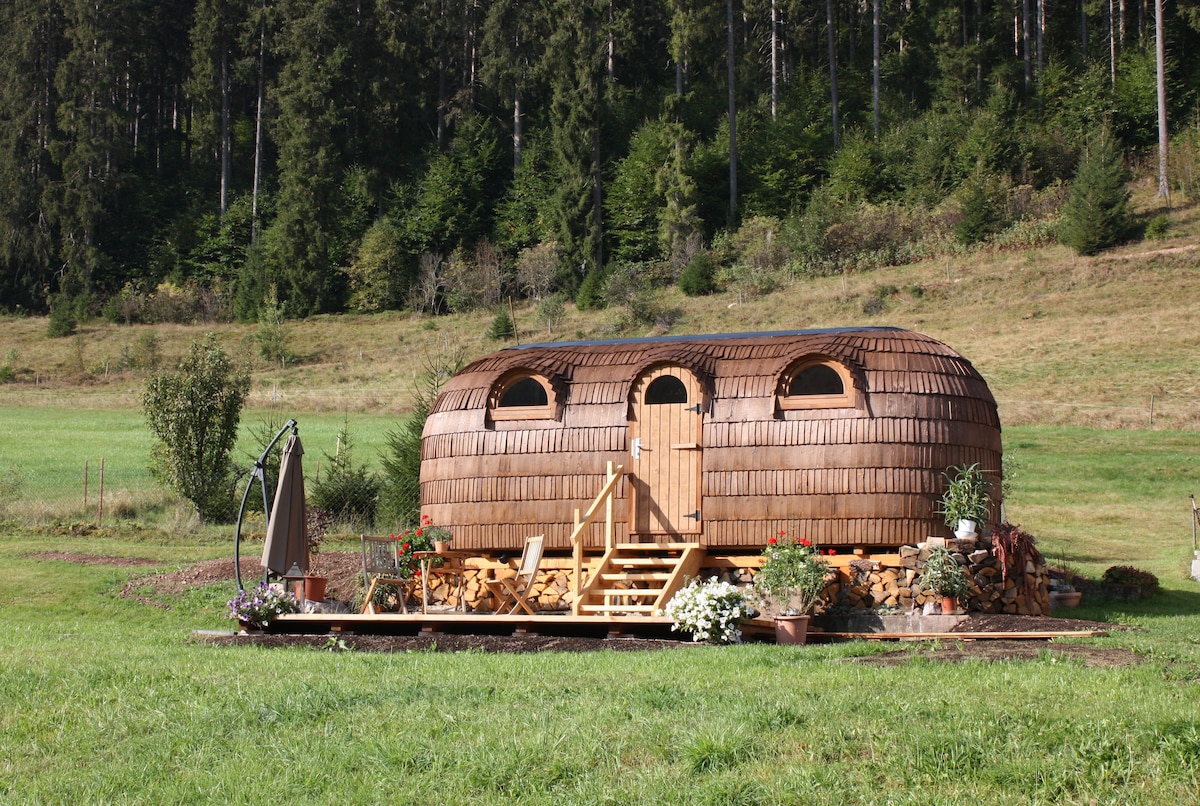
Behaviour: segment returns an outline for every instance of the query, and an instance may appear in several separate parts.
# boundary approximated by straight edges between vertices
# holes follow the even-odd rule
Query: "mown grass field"
[[[753,645],[662,651],[513,655],[420,652],[397,655],[210,646],[192,637],[192,630],[228,628],[223,609],[233,584],[199,587],[150,606],[117,595],[127,580],[156,570],[73,563],[30,556],[56,550],[153,559],[165,570],[231,552],[229,535],[116,529],[78,537],[9,528],[0,542],[0,617],[0,802],[255,802],[285,794],[298,802],[403,803],[1063,803],[1189,803],[1200,793],[1200,586],[1185,577],[1190,545],[1187,498],[1196,455],[1190,434],[1019,426],[1009,430],[1023,463],[1009,514],[1042,537],[1042,549],[1095,576],[1110,564],[1131,563],[1159,574],[1165,592],[1146,602],[1089,601],[1073,615],[1137,627],[1083,643],[1133,650],[1142,662],[1127,668],[1094,668],[1056,654],[1049,643],[1035,661],[936,663],[916,657],[897,666],[873,666],[854,659],[898,647],[865,643],[787,647]]]
[[[1090,600],[1074,615],[1136,627],[1082,643],[1133,651],[1139,664],[1096,669],[1057,654],[1052,643],[1033,661],[935,663],[918,657],[892,667],[855,660],[899,647],[864,643],[786,647],[751,645],[658,652],[505,655],[422,653],[392,655],[206,645],[192,636],[194,629],[221,629],[232,584],[203,586],[149,605],[118,595],[128,580],[155,569],[81,564],[32,556],[53,550],[149,559],[166,571],[232,552],[231,527],[197,527],[161,492],[125,503],[147,523],[110,519],[101,530],[75,528],[92,514],[68,502],[36,519],[37,529],[0,511],[0,803],[298,802],[303,803],[915,804],[944,803],[1176,804],[1200,801],[1200,585],[1186,577],[1192,549],[1188,494],[1200,486],[1200,406],[1196,405],[1194,302],[1200,295],[1200,229],[1194,208],[1176,210],[1171,238],[1080,260],[1057,248],[1017,253],[983,253],[864,274],[797,281],[764,298],[666,299],[687,307],[675,333],[879,324],[906,326],[941,338],[975,362],[1000,401],[1006,449],[1020,464],[1006,514],[1038,537],[1044,554],[1096,578],[1110,564],[1131,564],[1158,574],[1164,593],[1143,603]],[[143,483],[150,446],[138,405],[146,372],[113,370],[121,350],[154,332],[167,363],[208,328],[86,326],[78,339],[46,340],[44,320],[4,320],[0,356],[14,371],[14,382],[0,385],[0,466],[81,476],[83,459],[105,457],[109,485]],[[429,355],[460,350],[470,358],[500,346],[484,337],[491,312],[433,320],[402,313],[290,324],[289,343],[299,361],[285,368],[257,364],[237,462],[247,468],[254,454],[250,432],[298,419],[310,474],[348,421],[358,459],[374,464],[384,433],[406,414],[415,380]],[[554,336],[606,336],[606,312],[570,313]],[[253,326],[216,326],[224,343],[250,358]],[[518,311],[524,341],[546,338],[528,308]],[[885,313],[867,317],[862,302],[883,293]]]

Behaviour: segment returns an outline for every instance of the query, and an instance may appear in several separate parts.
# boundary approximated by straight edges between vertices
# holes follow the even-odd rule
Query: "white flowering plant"
[[[244,623],[260,627],[281,615],[300,612],[300,603],[293,594],[262,582],[253,589],[240,591],[229,603],[229,617]]]
[[[665,607],[665,615],[674,621],[672,630],[690,632],[694,641],[713,643],[740,643],[741,632],[737,625],[751,614],[750,607],[744,593],[735,586],[714,577],[705,582],[696,579],[675,594]]]

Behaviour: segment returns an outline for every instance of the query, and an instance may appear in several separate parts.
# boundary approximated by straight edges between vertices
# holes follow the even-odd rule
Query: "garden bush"
[[[1133,588],[1137,589],[1139,596],[1148,596],[1158,592],[1159,588],[1159,580],[1153,573],[1141,570],[1131,566],[1121,565],[1107,568],[1100,579],[1104,585],[1119,588]]]

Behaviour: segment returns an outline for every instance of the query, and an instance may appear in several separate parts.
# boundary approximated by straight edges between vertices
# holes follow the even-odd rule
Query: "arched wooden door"
[[[633,383],[630,401],[630,482],[632,491],[630,535],[695,535],[701,533],[701,491],[703,418],[705,407],[700,383],[694,374],[681,366],[661,365],[646,371]]]

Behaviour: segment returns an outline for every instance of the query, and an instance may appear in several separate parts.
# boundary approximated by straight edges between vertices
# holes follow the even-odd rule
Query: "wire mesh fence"
[[[0,463],[0,518],[31,528],[64,522],[80,522],[103,526],[123,522],[145,526],[158,526],[179,521],[181,514],[195,510],[189,503],[154,477],[147,466],[101,458],[81,458],[75,466],[32,467]],[[419,507],[419,480],[406,477],[387,478],[374,468],[360,467],[351,475],[323,474],[319,462],[304,472],[309,509],[317,510],[315,517],[329,536],[349,535],[373,531],[395,531],[416,523]],[[244,472],[230,490],[230,512],[236,513],[248,483],[254,486],[245,500],[250,522],[262,522],[264,485],[268,507],[275,495],[276,469],[265,471],[262,485]]]

